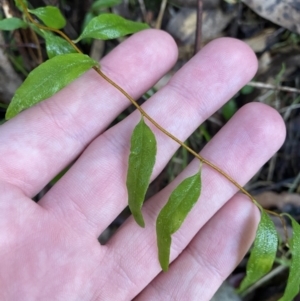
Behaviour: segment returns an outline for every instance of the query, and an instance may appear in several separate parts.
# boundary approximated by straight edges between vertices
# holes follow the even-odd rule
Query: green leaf
[[[85,16],[81,26],[81,30],[82,32],[87,25],[95,16],[96,15],[91,12],[88,12]],[[82,44],[91,45],[91,44],[93,40],[92,38],[87,38],[82,41]]]
[[[237,109],[236,103],[234,99],[230,99],[222,108],[222,114],[226,121],[227,119],[227,121],[236,113]]]
[[[158,216],[156,223],[157,241],[158,245],[159,261],[161,266],[164,271],[167,271],[169,266],[170,251],[171,245],[171,235],[175,233],[180,227],[188,214],[196,203],[200,196],[201,190],[201,176],[200,171],[192,176],[182,181],[175,189],[172,193],[166,205],[163,207]]]
[[[241,90],[241,94],[243,95],[247,95],[250,94],[254,91],[254,87],[248,85],[244,86]]]
[[[276,257],[276,253],[278,245],[278,237],[276,229],[273,222],[269,216],[262,209],[261,214],[261,218],[256,234],[256,236],[253,247],[251,251],[246,270],[246,276],[242,282],[240,287],[238,291],[242,292],[265,275],[270,271],[273,265],[274,261]]]
[[[122,0],[98,0],[93,3],[91,8],[93,9],[91,10],[100,10],[109,8],[119,4],[122,3]]]
[[[76,50],[64,39],[47,31],[43,31],[43,33],[46,43],[46,50],[49,58],[52,58],[58,55],[66,54],[71,53],[76,53]]]
[[[11,31],[21,28],[27,28],[28,24],[22,20],[18,18],[12,17],[13,18],[8,18],[1,20],[0,21],[0,30]]]
[[[131,139],[131,143],[126,186],[127,184],[128,196],[128,201],[129,207],[137,223],[143,228],[145,225],[141,210],[149,184],[155,162],[156,152],[156,141],[155,136],[149,127],[147,126],[142,116],[140,121],[134,129]]]
[[[86,55],[80,54],[63,54],[55,57],[41,64],[30,73],[23,83],[17,90],[6,112],[6,119],[10,119],[23,110],[28,108],[36,104],[41,101],[50,97],[73,81],[85,72],[97,64],[98,63]]]
[[[58,8],[53,6],[44,6],[46,7],[42,7],[35,9],[29,10],[30,13],[35,15],[40,19],[42,20],[45,25],[52,28],[59,29],[63,28],[66,24],[66,21],[64,17]]]
[[[27,7],[28,7],[28,3],[27,0],[15,0],[15,4],[18,9],[22,11],[23,11],[23,6],[22,8],[21,2]]]
[[[291,253],[292,255],[289,275],[287,284],[283,297],[278,301],[293,301],[297,294],[298,296],[300,285],[300,225],[290,216],[286,214],[291,220],[292,221],[293,235],[291,239],[289,244]]]
[[[149,28],[147,24],[136,22],[131,21],[114,14],[101,14],[91,20],[85,28],[82,33],[76,41],[76,43],[82,39],[87,38],[93,38],[103,40],[114,39],[143,30]]]

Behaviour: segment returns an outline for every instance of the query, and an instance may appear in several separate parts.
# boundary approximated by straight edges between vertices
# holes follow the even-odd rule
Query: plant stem
[[[162,0],[161,5],[160,11],[157,19],[155,28],[157,29],[161,29],[162,22],[165,11],[167,4],[167,0]]]
[[[176,137],[166,130],[161,126],[141,108],[133,98],[123,89],[103,73],[99,68],[100,67],[94,67],[94,68],[98,74],[119,91],[139,110],[142,115],[146,118],[156,127],[162,132],[170,138],[176,142],[201,161],[215,170],[226,178],[233,184],[242,192],[246,195],[253,201],[255,200],[253,196],[247,191],[231,177],[218,167],[209,161],[204,158],[189,147]]]
[[[43,62],[43,58],[41,49],[38,37],[37,36],[33,29],[30,28],[31,33],[35,44],[36,44],[38,57],[38,64],[41,64]]]
[[[43,30],[46,30],[54,32],[58,34],[64,38],[78,53],[82,53],[82,52],[73,42],[68,36],[61,31],[57,29],[41,25],[34,20],[28,11],[27,7],[26,6],[23,2],[24,1],[20,1],[21,4],[24,10],[24,12],[29,21],[33,24],[39,28]]]
[[[170,138],[176,142],[190,153],[197,158],[203,163],[209,166],[223,176],[234,185],[243,193],[250,198],[253,203],[256,204],[255,198],[236,181],[230,176],[221,169],[209,161],[204,158],[189,147],[183,142],[166,130],[161,126],[150,116],[146,113],[130,95],[122,88],[102,72],[99,67],[93,67],[94,70],[104,79],[114,87],[126,97],[138,110],[142,115],[150,121],[153,125]],[[29,20],[40,29],[52,31],[60,35],[71,44],[78,53],[82,53],[80,49],[76,46],[70,38],[62,32],[60,30],[44,26],[36,22],[29,13],[25,4],[21,1],[20,1],[26,15]]]

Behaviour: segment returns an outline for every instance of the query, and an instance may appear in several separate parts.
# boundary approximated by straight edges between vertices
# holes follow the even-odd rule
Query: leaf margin
[[[66,24],[66,20],[59,9],[55,6],[42,6],[44,7],[40,7],[33,9],[28,9],[29,12],[37,17],[47,26],[55,29],[59,29],[63,28]]]
[[[169,268],[170,258],[171,245],[172,241],[172,236],[182,225],[189,213],[197,202],[200,197],[202,188],[202,163],[197,173],[191,176],[186,178],[177,185],[173,190],[170,195],[167,202],[160,211],[157,217],[156,222],[156,231],[158,252],[159,262],[161,267],[164,272],[167,272]],[[173,206],[172,202],[176,203],[178,202],[173,201],[177,194],[177,193],[181,194],[185,197],[188,195],[186,191],[182,193],[180,190],[184,188],[187,184],[192,186],[188,188],[194,190],[195,190],[190,206],[186,212],[185,211],[185,216],[180,218],[175,224],[174,222],[171,229],[170,226],[165,224],[171,221],[166,220],[165,214],[170,217],[170,211],[172,213],[169,207]],[[175,215],[176,220],[179,217]],[[174,214],[173,217],[171,216],[174,220]]]
[[[146,123],[142,115],[139,123],[135,127],[132,133],[130,147],[130,154],[128,160],[128,166],[126,184],[128,195],[128,202],[129,208],[137,224],[143,228],[145,227],[144,219],[141,210],[149,185],[156,159],[157,148],[157,144],[155,136],[151,129]],[[147,156],[146,160],[141,160],[142,156],[144,157],[147,151]],[[140,145],[143,149],[142,150],[138,149]],[[138,176],[142,173],[142,179]],[[146,138],[147,141],[143,140]]]
[[[105,13],[95,17],[91,19],[77,39],[72,42],[77,43],[83,39],[90,38],[102,40],[107,40],[119,38],[129,34],[132,34],[145,29],[148,29],[149,27],[146,23],[136,22],[126,19],[118,15],[110,13]],[[120,33],[120,30],[116,28],[116,24],[115,23],[122,23],[121,26],[118,24],[118,26],[122,28],[123,33]]]
[[[247,263],[246,272],[246,276],[242,281],[239,288],[237,290],[238,293],[242,293],[252,285],[272,270],[273,265],[276,258],[276,254],[278,247],[278,235],[274,223],[268,215],[260,205],[257,205],[261,213],[261,218],[257,229],[255,238],[248,262]],[[264,238],[270,242],[269,235],[273,236],[273,240],[272,250],[267,252],[272,254],[265,255],[265,259],[263,260],[264,266],[264,270],[261,269],[261,258],[258,258],[256,253],[263,249],[260,247],[261,243],[260,238],[261,232],[265,226],[263,222],[267,223],[269,227],[269,231],[267,236],[264,232],[265,237]],[[271,257],[266,259],[266,256],[271,256]]]
[[[80,76],[94,66],[98,66],[98,62],[90,58],[89,56],[77,53],[71,53],[73,54],[68,54],[57,56],[44,62],[32,71],[29,74],[22,84],[16,91],[14,96],[7,109],[5,119],[8,120],[12,118],[22,111],[50,97],[55,94]],[[67,66],[70,68],[74,68],[72,71],[77,73],[75,77],[68,73],[68,78],[65,78],[65,81],[62,81],[61,72],[56,77],[60,80],[55,80],[55,84],[51,86],[50,90],[43,91],[44,85],[41,83],[47,83],[50,85],[48,76],[45,80],[45,76],[42,76],[43,82],[40,79],[41,75],[39,73],[44,71],[47,68],[54,68],[54,63],[61,67],[67,63],[67,58],[74,64]],[[53,80],[53,76],[51,79],[51,71],[50,74],[50,79]],[[35,81],[39,85],[34,85]],[[28,101],[25,103],[24,98]],[[55,61],[59,59],[59,63]],[[37,92],[37,88],[39,88],[38,93]],[[78,68],[77,72],[75,68]]]
[[[300,289],[300,226],[298,222],[290,215],[286,213],[283,213],[282,216],[286,216],[291,220],[292,224],[293,231],[293,235],[289,242],[290,250],[292,254],[290,269],[286,287],[282,297],[277,301],[292,301],[297,294],[299,293]],[[299,286],[297,287],[295,291],[295,285]],[[298,246],[294,249],[295,244]],[[296,274],[296,278],[295,276],[294,274]],[[298,281],[295,283],[293,282]],[[294,230],[296,229],[297,231]]]
[[[10,17],[12,18],[7,18],[0,20],[0,30],[5,31],[13,31],[19,29],[24,29],[28,27],[28,24],[21,19],[16,17]],[[8,24],[13,22],[15,23],[14,27],[13,24]],[[2,29],[1,27],[2,25]]]

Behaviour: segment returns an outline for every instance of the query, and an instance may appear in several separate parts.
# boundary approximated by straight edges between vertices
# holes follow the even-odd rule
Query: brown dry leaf
[[[257,13],[257,14],[266,19],[299,34],[300,34],[300,0],[263,0],[265,1],[257,0],[241,0]]]
[[[259,33],[259,34],[252,37],[244,40],[245,44],[246,43],[251,47],[254,52],[261,52],[265,50],[267,48],[268,44],[268,39],[274,34],[275,30],[274,28],[268,28],[263,30]]]
[[[279,194],[272,192],[264,192],[260,194],[255,196],[255,198],[261,206],[267,209],[267,208],[278,207],[276,208],[281,209],[284,205],[289,204],[299,207],[300,207],[300,196],[299,194],[291,193],[283,193]]]
[[[182,8],[170,21],[167,26],[167,31],[183,44],[186,45],[190,45],[195,43],[195,39],[197,16],[197,9]],[[215,38],[221,35],[221,33],[226,27],[230,22],[234,16],[233,13],[225,13],[220,9],[213,9],[211,10],[204,10],[203,14],[202,33],[202,41],[204,42]]]

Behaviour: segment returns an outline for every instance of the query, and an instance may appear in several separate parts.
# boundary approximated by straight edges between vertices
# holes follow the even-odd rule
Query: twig
[[[147,24],[147,14],[146,7],[144,1],[145,0],[138,0],[140,7],[143,17],[144,20]]]
[[[296,178],[292,184],[288,191],[289,193],[293,193],[296,189],[298,186],[300,182],[300,172],[299,172]]]
[[[158,29],[160,29],[162,24],[162,20],[164,15],[167,3],[167,0],[162,0],[162,1],[159,14],[157,20],[155,28]]]
[[[276,154],[271,158],[270,163],[267,177],[267,181],[270,182],[272,181],[275,169],[275,167],[277,159],[277,154]]]
[[[203,8],[203,0],[198,0],[197,3],[197,20],[196,31],[195,48],[195,54],[199,52],[201,48],[202,38],[202,26]]]
[[[36,44],[32,43],[27,43],[21,44],[16,46],[19,48],[32,48],[36,49],[37,48]],[[0,44],[0,48],[2,49],[6,49],[14,47],[16,47],[15,45],[5,44]]]
[[[11,18],[14,16],[10,13],[10,9],[9,4],[7,1],[3,1],[3,3],[1,3],[2,8],[5,16],[7,18]]]
[[[297,98],[296,96],[296,98],[291,105],[285,108],[282,109],[286,109],[282,112],[284,112],[283,118],[286,122],[288,120],[291,114],[292,110],[297,108],[297,106],[300,107],[299,105],[300,97],[299,95]]]
[[[29,48],[29,50],[32,57],[37,60],[40,65],[43,61],[42,52],[41,50],[39,41],[37,36],[33,30],[34,29],[30,29],[30,31],[29,31],[33,39],[36,46],[37,54],[38,55],[37,58]],[[2,5],[3,10],[5,14],[6,18],[11,18],[15,16],[11,14],[10,11],[9,3],[6,1],[4,1]],[[28,42],[27,44],[29,44]]]
[[[283,113],[289,110],[292,110],[300,108],[300,104],[297,104],[289,106],[283,108],[278,111],[281,113]]]
[[[43,61],[42,54],[38,38],[35,33],[31,28],[29,28],[25,31],[21,31],[22,40],[24,40],[26,45],[27,44],[31,42],[30,41],[28,38],[28,33],[30,33],[32,39],[36,46],[37,53],[36,54],[33,50],[33,48],[28,48],[28,52],[32,60],[38,64],[41,64]]]
[[[246,85],[249,86],[262,89],[269,89],[277,91],[282,91],[296,93],[300,94],[300,90],[296,88],[289,87],[283,86],[278,86],[270,84],[266,84],[261,82],[250,82]]]
[[[43,59],[40,43],[36,33],[35,32],[32,28],[30,28],[30,32],[36,46],[38,56],[37,60],[38,58],[38,64],[41,64],[43,61]],[[31,49],[33,48],[28,48]]]

